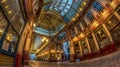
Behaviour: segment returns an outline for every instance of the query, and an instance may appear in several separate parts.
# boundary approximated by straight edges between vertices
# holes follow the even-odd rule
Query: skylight
[[[74,17],[77,12],[77,10],[78,10],[80,6],[81,0],[54,0],[54,1],[51,6],[50,9],[50,10],[54,10],[58,12],[58,14],[59,12],[61,16],[62,16],[66,23],[67,23],[71,20],[70,19]]]

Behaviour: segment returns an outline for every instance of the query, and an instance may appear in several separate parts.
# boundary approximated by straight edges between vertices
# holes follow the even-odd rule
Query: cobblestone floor
[[[118,51],[117,51],[113,53],[100,57],[89,60],[78,62],[56,62],[58,63],[52,62],[46,62],[34,61],[30,61],[29,66],[24,66],[27,67],[120,67],[120,50]]]

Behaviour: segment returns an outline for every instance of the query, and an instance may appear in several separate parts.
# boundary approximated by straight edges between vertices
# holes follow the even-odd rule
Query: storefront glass
[[[120,46],[119,44],[120,42],[120,21],[118,17],[117,18],[116,14],[120,16],[120,7],[117,7],[119,8],[115,11],[116,13],[115,15],[114,13],[107,19],[106,24],[106,25],[110,32],[112,37],[115,42],[117,46]]]
[[[1,10],[0,13],[0,41],[2,37],[5,30],[8,25],[7,21],[6,20],[2,14]]]
[[[20,34],[22,30],[24,24],[21,18],[19,17],[21,16],[16,16],[16,18],[12,21],[11,21],[13,26],[17,32],[18,33]]]
[[[118,40],[120,43],[120,24],[114,28],[111,32],[113,38],[116,42]]]
[[[98,42],[100,48],[103,48],[109,44],[110,44],[110,40],[109,40],[107,35],[106,34],[105,30],[102,28],[100,28],[95,32]]]
[[[82,45],[82,49],[84,54],[88,54],[89,52],[87,44],[84,38],[83,40],[81,40],[80,44]]]
[[[115,15],[112,15],[108,20],[106,23],[107,28],[110,30],[114,27],[119,23],[119,21]]]
[[[92,52],[96,52],[97,51],[97,47],[96,46],[93,38],[91,34],[89,34],[88,37],[88,39],[91,49]]]
[[[6,51],[10,54],[13,54],[15,51],[16,44],[18,39],[18,36],[11,26],[10,26],[8,30],[8,32],[2,46],[2,50]]]
[[[78,59],[80,56],[80,52],[79,43],[78,42],[74,44],[74,48],[76,56]]]
[[[20,34],[24,24],[21,18],[22,18],[21,15],[19,7],[17,4],[18,4],[17,0],[2,0],[1,2],[0,0],[1,6],[2,7],[4,12],[9,20],[12,24],[16,30],[18,34],[19,33]]]
[[[3,9],[6,14],[7,15],[9,16],[7,16],[10,21],[18,10],[18,6],[17,8],[18,4],[17,6],[17,0],[0,0],[1,5]]]

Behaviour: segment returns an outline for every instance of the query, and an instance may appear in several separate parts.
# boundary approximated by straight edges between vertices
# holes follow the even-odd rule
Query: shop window
[[[17,3],[16,5],[17,1],[15,0],[8,0],[5,2],[0,1],[1,2],[1,6],[6,15],[10,22],[12,22],[13,25],[15,29],[18,33],[21,33],[21,31],[23,27],[24,23],[23,22],[25,21],[21,20],[19,9]]]
[[[103,47],[107,45],[110,44],[110,42],[107,35],[106,34],[105,30],[102,28],[100,28],[95,32],[98,42],[100,48],[105,48]]]
[[[14,20],[11,21],[13,26],[17,32],[18,33],[20,34],[22,30],[24,23],[24,22],[21,18],[20,16],[16,16]]]
[[[98,0],[100,3],[106,7],[110,6],[109,5],[112,1],[113,0]]]
[[[80,52],[79,43],[78,42],[74,44],[74,48],[76,56],[78,59],[80,56]]]
[[[96,52],[97,49],[96,46],[95,42],[91,34],[89,34],[88,37],[88,39],[91,49],[92,52]]]
[[[5,32],[5,30],[8,25],[7,21],[6,20],[0,11],[0,41],[2,37],[4,32]]]
[[[84,38],[82,41],[81,39],[80,45],[82,45],[82,49],[84,54],[88,54],[89,52],[87,44]]]
[[[4,2],[1,0],[0,3],[1,1],[1,5],[9,20],[13,19],[13,16],[16,14],[14,13],[18,13],[16,12],[20,9],[18,9],[17,1],[15,0],[7,0]]]
[[[70,47],[69,49],[70,45],[69,41],[65,41],[64,43],[63,41],[62,48],[63,52],[64,60],[68,60],[67,61],[69,60],[70,51]]]
[[[118,45],[120,43],[119,39],[120,41],[120,24],[114,28],[111,32],[111,34],[113,38],[115,41],[119,41]]]
[[[98,12],[102,12],[104,8],[103,7],[101,4],[95,1],[93,4],[93,8],[97,10]]]
[[[106,23],[107,28],[110,30],[114,27],[119,23],[119,19],[114,15],[112,15],[108,20]]]
[[[2,50],[9,52],[7,53],[10,54],[14,54],[16,45],[18,38],[18,36],[11,26],[10,26],[8,30],[8,32],[2,46]]]
[[[91,11],[88,11],[86,15],[86,16],[91,22],[95,19]]]

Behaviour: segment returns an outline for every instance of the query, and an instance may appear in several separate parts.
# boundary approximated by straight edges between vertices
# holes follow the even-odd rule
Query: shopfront
[[[117,47],[120,47],[120,7],[118,7],[114,13],[107,19],[106,24],[107,27],[110,32],[112,37],[115,42]]]
[[[20,9],[13,9],[15,8],[11,6],[16,6],[17,8],[16,4],[11,4],[18,1],[16,1],[10,0],[5,1],[1,0],[0,3],[0,66],[12,66],[14,63],[14,57],[16,53],[18,45],[22,30],[23,30],[24,22],[22,19],[21,15],[17,13],[19,12],[17,11]],[[5,60],[7,61],[4,61]]]

